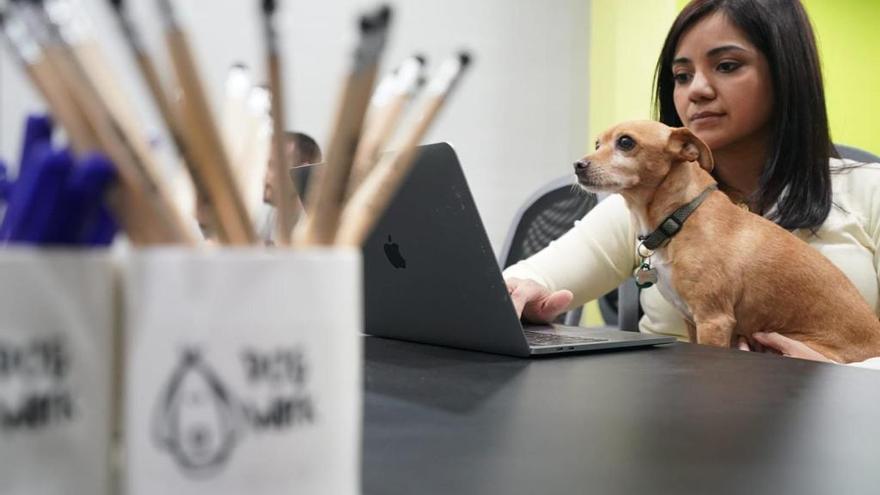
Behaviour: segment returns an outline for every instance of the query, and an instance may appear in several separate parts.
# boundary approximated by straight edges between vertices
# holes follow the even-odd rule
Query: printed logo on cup
[[[303,351],[297,348],[267,350],[245,349],[240,352],[236,368],[246,385],[243,390],[235,390],[222,380],[197,347],[191,347],[182,352],[180,359],[160,393],[153,416],[153,436],[159,446],[171,456],[182,471],[197,478],[216,475],[233,454],[235,448],[244,438],[246,432],[255,435],[263,433],[275,434],[314,424],[315,414],[312,395],[309,391],[308,364]]]
[[[67,382],[71,361],[65,342],[59,335],[52,337],[37,337],[19,342],[0,340],[0,431],[39,431],[55,425],[70,423],[75,420],[76,410],[72,393]]]
[[[238,417],[237,405],[226,387],[197,350],[189,349],[183,353],[181,361],[171,375],[160,397],[153,425],[154,437],[160,446],[171,454],[183,470],[196,474],[209,472],[220,466],[227,459],[240,435],[242,425]]]

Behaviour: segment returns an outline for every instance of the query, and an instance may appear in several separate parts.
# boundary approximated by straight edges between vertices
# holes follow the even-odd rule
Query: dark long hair
[[[673,99],[674,81],[671,67],[679,41],[684,33],[702,19],[716,12],[721,12],[743,32],[768,61],[775,98],[773,111],[771,144],[757,190],[750,198],[763,214],[771,210],[770,219],[786,229],[808,228],[814,231],[824,222],[832,206],[829,158],[836,155],[830,136],[820,64],[813,32],[808,16],[799,0],[693,0],[679,13],[667,36],[655,72],[654,117],[667,125],[678,127],[683,125],[675,108]]]

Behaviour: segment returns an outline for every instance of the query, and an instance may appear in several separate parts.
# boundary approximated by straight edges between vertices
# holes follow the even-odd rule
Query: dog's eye
[[[636,143],[632,138],[626,135],[618,137],[616,144],[617,148],[623,151],[631,151],[635,147]]]
[[[600,146],[599,140],[596,140],[595,143],[595,149],[598,150]]]

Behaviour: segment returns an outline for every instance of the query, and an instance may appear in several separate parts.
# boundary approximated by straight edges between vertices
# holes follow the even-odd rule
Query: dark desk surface
[[[526,360],[367,337],[363,478],[365,495],[495,494],[736,494],[880,494],[880,372],[683,344],[660,348]]]

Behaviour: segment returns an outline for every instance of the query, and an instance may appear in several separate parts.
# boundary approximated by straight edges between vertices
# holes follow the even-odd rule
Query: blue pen
[[[0,203],[6,201],[6,210],[0,221],[0,242],[46,244],[105,246],[112,242],[119,227],[104,202],[104,197],[116,178],[115,168],[108,159],[98,154],[89,155],[75,166],[73,154],[68,150],[56,151],[52,149],[53,122],[47,115],[30,115],[26,121],[18,176],[14,183],[8,179],[5,163],[0,160]]]
[[[12,185],[8,179],[7,172],[7,168],[5,162],[0,158],[0,223],[5,215],[6,205],[11,189]]]
[[[84,217],[86,221],[83,225],[77,240],[78,244],[90,246],[106,246],[112,244],[118,229],[118,225],[106,204],[105,200],[108,190],[114,185],[116,178],[116,168],[104,155],[94,154],[86,164],[94,169],[92,183],[95,187],[95,191],[89,194],[92,199],[92,207],[88,214]]]
[[[52,139],[53,126],[53,122],[49,116],[44,114],[30,114],[26,119],[20,158],[19,176],[21,175],[26,167],[33,163],[30,159],[31,150],[39,143],[51,143]]]
[[[35,144],[30,154],[29,163],[24,167],[20,167],[21,172],[14,186],[9,193],[6,212],[0,225],[0,241],[7,242],[11,240],[13,228],[17,226],[27,207],[27,203],[32,194],[31,190],[35,189],[40,166],[31,166],[31,163],[38,164],[46,160],[51,152],[51,145],[47,142]]]
[[[43,160],[36,160],[21,174],[13,194],[21,204],[9,234],[9,242],[34,243],[41,243],[53,226],[57,213],[57,209],[67,177],[73,166],[73,159],[71,153],[65,150],[55,152],[41,153],[39,145],[32,156],[36,157],[42,155]]]
[[[5,162],[0,158],[0,201],[5,202],[8,200],[9,194],[11,190],[12,184],[8,179],[8,170]]]
[[[47,153],[51,152],[51,144],[52,122],[46,115],[29,115],[26,121],[18,173],[19,180],[18,184],[32,183],[32,179],[21,180],[22,177],[32,177],[31,165],[42,161]],[[5,190],[7,203],[7,208],[0,226],[0,241],[7,241],[11,240],[13,226],[18,224],[25,208],[23,203],[29,196],[26,189],[33,187],[33,183],[24,188],[14,188],[7,179]]]
[[[69,176],[60,201],[56,206],[56,211],[44,241],[48,244],[81,244],[86,231],[92,229],[94,224],[98,221],[99,211],[105,191],[115,178],[115,170],[109,160],[98,154],[91,154],[85,158],[73,168]]]
[[[79,243],[83,245],[92,246],[108,246],[112,243],[118,230],[118,224],[108,208],[105,204],[101,204],[98,209],[96,217],[93,223],[85,229]]]

